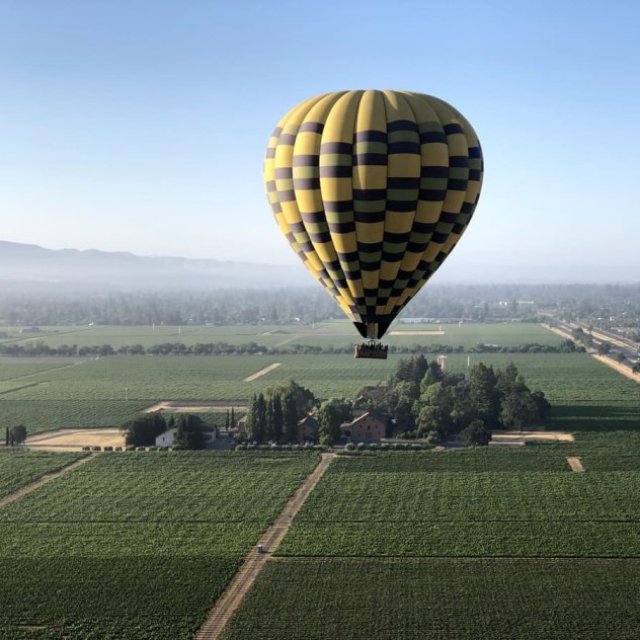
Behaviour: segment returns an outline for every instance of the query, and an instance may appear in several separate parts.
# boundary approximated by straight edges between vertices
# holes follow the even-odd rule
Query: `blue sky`
[[[393,88],[414,90],[440,96],[461,110],[474,125],[485,151],[485,183],[476,216],[450,261],[459,272],[487,264],[520,266],[611,265],[640,273],[638,189],[640,134],[640,2],[427,1],[218,2],[2,0],[0,11],[0,239],[62,247],[128,250],[138,253],[285,263],[297,260],[280,237],[263,194],[261,172],[264,147],[275,122],[294,104],[316,93],[347,88]]]

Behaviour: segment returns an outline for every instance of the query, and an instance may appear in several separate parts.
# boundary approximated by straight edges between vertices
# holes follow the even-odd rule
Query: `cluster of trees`
[[[157,437],[166,431],[175,428],[176,432],[174,438],[174,448],[189,449],[203,449],[206,445],[206,432],[211,430],[205,422],[198,416],[194,414],[185,414],[171,415],[166,419],[162,412],[156,411],[151,413],[138,416],[122,425],[121,430],[125,432],[125,441],[127,445],[142,446],[154,446]]]
[[[27,428],[23,425],[19,425],[12,427],[6,427],[5,432],[5,445],[9,447],[10,446],[15,446],[23,444],[26,440],[27,436]]]
[[[496,370],[481,363],[473,367],[468,378],[463,373],[445,373],[438,364],[420,356],[401,360],[388,385],[384,388],[364,389],[357,401],[357,406],[384,412],[393,418],[393,427],[396,434],[407,438],[428,437],[432,442],[443,441],[455,435],[472,444],[488,444],[492,430],[500,428],[513,429],[542,425],[549,412],[550,406],[543,392],[530,390],[515,366],[511,364],[503,370]]]
[[[311,391],[292,380],[285,386],[267,389],[266,393],[254,394],[249,403],[245,420],[245,427],[246,437],[250,442],[265,443],[269,442],[278,443],[298,443],[298,422],[311,411],[316,404],[316,398]]]

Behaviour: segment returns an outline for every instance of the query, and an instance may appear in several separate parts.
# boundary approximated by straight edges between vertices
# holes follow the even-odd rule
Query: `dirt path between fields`
[[[606,356],[598,354],[592,353],[590,355],[595,359],[626,377],[640,384],[640,375],[636,374],[628,367]],[[571,335],[561,330],[543,323],[542,326],[548,330],[564,338],[573,339]]]
[[[251,551],[225,591],[216,602],[205,621],[196,634],[196,640],[215,640],[220,637],[225,626],[242,603],[247,593],[271,556],[282,540],[290,527],[294,518],[322,477],[336,455],[332,453],[324,453],[320,462],[299,487],[296,492],[273,523],[262,536],[258,543],[264,546],[264,553],[259,553],[256,547]]]
[[[264,368],[257,372],[247,377],[242,381],[246,382],[250,382],[255,380],[269,373],[273,370],[282,365],[278,361],[277,363],[273,363]]]
[[[572,471],[577,473],[586,472],[582,464],[580,457],[567,457],[566,459]]]
[[[94,455],[89,455],[58,470],[44,475],[15,490],[15,491],[1,498],[0,499],[0,508],[12,503],[29,494],[50,482],[62,476],[87,462],[95,457]]]

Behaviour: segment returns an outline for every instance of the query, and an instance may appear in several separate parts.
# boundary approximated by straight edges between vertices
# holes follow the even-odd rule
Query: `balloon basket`
[[[354,352],[354,358],[383,359],[387,359],[388,351],[388,346],[380,344],[379,342],[371,341],[372,342],[355,345]]]

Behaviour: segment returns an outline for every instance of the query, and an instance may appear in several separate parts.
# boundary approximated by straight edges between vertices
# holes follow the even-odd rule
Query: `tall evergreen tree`
[[[274,438],[275,442],[281,442],[283,437],[283,410],[281,397],[280,393],[275,393],[273,397],[273,418]]]
[[[284,440],[288,443],[297,443],[298,439],[298,421],[299,419],[295,397],[291,394],[287,394],[284,396],[283,409],[283,414]]]
[[[488,367],[481,362],[472,369],[469,380],[469,389],[470,397],[474,405],[478,419],[482,420],[485,426],[490,430],[497,428],[500,422],[500,407],[499,396],[496,386],[497,382],[495,373],[492,367]]]
[[[270,396],[266,401],[265,426],[265,435],[264,437],[265,441],[274,442],[275,440],[274,406],[273,401],[273,396]]]

